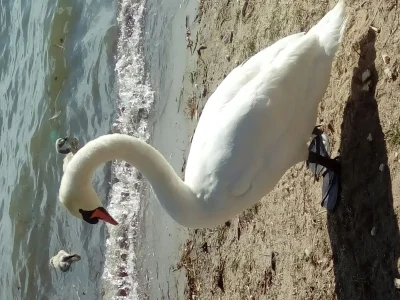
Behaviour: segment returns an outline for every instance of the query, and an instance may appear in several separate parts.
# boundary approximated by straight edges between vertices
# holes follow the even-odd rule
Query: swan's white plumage
[[[345,20],[345,7],[342,1],[306,34],[295,34],[281,40],[254,56],[242,66],[239,66],[231,72],[207,102],[195,133],[186,168],[185,181],[198,196],[208,201],[218,202],[215,206],[231,215],[257,202],[261,197],[272,189],[289,167],[305,159],[307,154],[307,143],[316,120],[318,103],[322,98],[328,85],[333,57],[336,51],[343,32]]]
[[[69,163],[72,159],[74,155],[74,153],[70,152],[72,153],[69,153],[64,157],[63,162],[63,172],[65,172],[67,167]]]
[[[99,203],[92,199],[94,191],[89,182],[83,183],[91,175],[98,164],[110,159],[121,158],[132,164],[147,177],[161,204],[176,221],[188,227],[209,227],[221,224],[257,202],[272,189],[289,168],[307,157],[307,144],[316,120],[318,103],[322,98],[328,85],[333,59],[343,34],[345,23],[345,3],[341,1],[323,19],[306,34],[300,33],[289,36],[266,48],[232,71],[215,91],[205,106],[194,136],[187,163],[184,184],[164,158],[152,147],[136,139],[122,135],[103,136],[89,143],[76,154],[66,170],[60,189],[60,199],[74,215],[79,215],[76,211],[77,206],[82,205],[89,209]]]

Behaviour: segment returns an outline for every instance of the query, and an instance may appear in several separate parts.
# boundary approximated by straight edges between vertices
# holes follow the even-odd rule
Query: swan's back
[[[253,204],[272,189],[289,167],[306,158],[306,145],[316,121],[317,107],[328,86],[333,58],[342,37],[345,21],[345,7],[342,0],[323,19],[306,34],[301,33],[287,37],[260,52],[230,73],[207,102],[194,135],[186,169],[185,181],[199,197],[212,204],[217,211],[219,207],[227,219]]]

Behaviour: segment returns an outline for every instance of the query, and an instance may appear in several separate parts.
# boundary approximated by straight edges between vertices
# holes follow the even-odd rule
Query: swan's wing
[[[239,90],[233,99],[218,109],[202,116],[195,134],[189,156],[186,170],[185,181],[199,196],[215,201],[222,199],[239,197],[245,194],[251,187],[258,175],[271,165],[275,159],[274,146],[287,131],[296,113],[301,113],[306,99],[307,91],[313,83],[309,77],[318,75],[313,74],[313,65],[320,49],[316,35],[308,35],[289,45],[279,53],[269,65],[262,68],[255,77]],[[298,138],[293,145],[288,143],[288,147],[297,147],[299,143]],[[304,146],[307,139],[300,133],[300,140],[304,140]],[[290,149],[289,153],[299,149]],[[311,126],[308,138],[311,133]],[[326,86],[321,89],[326,90]]]
[[[279,40],[273,44],[259,52],[240,65],[233,69],[221,83],[207,102],[203,112],[204,113],[208,106],[222,106],[234,98],[238,91],[250,81],[255,78],[260,71],[271,63],[283,49],[299,40],[304,34],[303,32],[291,35]]]
[[[208,100],[203,110],[193,138],[192,148],[197,148],[196,144],[198,139],[197,136],[207,136],[209,132],[210,126],[214,121],[219,119],[220,113],[228,103],[234,99],[238,92],[252,80],[256,78],[260,71],[270,67],[271,64],[276,58],[288,45],[295,44],[304,36],[304,33],[298,33],[286,37],[276,42],[253,56],[242,65],[239,66],[232,70],[222,82]],[[239,101],[248,101],[249,97],[245,96]]]

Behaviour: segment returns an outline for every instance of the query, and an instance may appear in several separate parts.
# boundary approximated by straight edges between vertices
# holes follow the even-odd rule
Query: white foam
[[[147,187],[145,181],[136,173],[135,169],[123,162],[115,162],[112,167],[112,186],[109,196],[108,211],[120,222],[119,226],[108,226],[110,235],[107,240],[107,249],[105,265],[103,276],[103,299],[139,299],[137,287],[134,246],[137,234],[137,218],[140,205],[140,199]],[[121,0],[117,18],[120,31],[117,46],[117,61],[116,65],[117,81],[117,86],[119,98],[117,102],[118,110],[118,116],[114,126],[114,131],[131,135],[146,141],[150,139],[147,118],[153,106],[154,96],[145,74],[143,48],[143,31],[142,33],[145,0]]]

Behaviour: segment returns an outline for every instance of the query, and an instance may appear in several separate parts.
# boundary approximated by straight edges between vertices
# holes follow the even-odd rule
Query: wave
[[[131,135],[148,142],[150,137],[149,123],[148,119],[154,105],[154,93],[150,87],[148,75],[146,74],[144,52],[143,46],[144,42],[143,30],[146,0],[122,0],[119,4],[117,15],[117,19],[119,30],[116,53],[116,66],[118,99],[117,100],[117,118],[113,126],[113,131]],[[111,215],[118,216],[119,226],[109,226],[109,235],[106,242],[107,248],[105,267],[103,275],[103,299],[139,299],[137,271],[135,265],[136,258],[135,251],[135,245],[138,234],[138,217],[141,199],[145,196],[148,187],[146,182],[136,170],[123,161],[117,161],[112,164],[112,175],[108,209]]]

